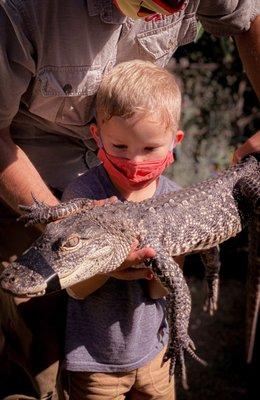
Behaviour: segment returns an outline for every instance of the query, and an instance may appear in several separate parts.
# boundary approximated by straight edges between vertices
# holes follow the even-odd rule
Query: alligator
[[[188,333],[188,327],[191,308],[191,300],[189,290],[182,271],[172,257],[197,251],[201,252],[206,269],[206,277],[209,288],[205,307],[212,314],[217,307],[219,260],[217,246],[242,230],[244,226],[249,225],[250,229],[252,247],[259,243],[259,224],[257,232],[256,218],[259,219],[260,195],[260,168],[257,156],[250,155],[238,164],[222,172],[218,176],[191,186],[179,191],[137,203],[127,202],[118,202],[94,208],[93,202],[88,199],[75,199],[56,206],[49,206],[34,199],[33,205],[20,207],[26,212],[21,218],[29,224],[50,222],[44,232],[20,258],[9,266],[2,274],[0,280],[2,288],[17,296],[39,296],[68,287],[73,284],[98,274],[111,272],[120,266],[129,253],[133,241],[137,238],[141,247],[148,246],[156,249],[156,256],[145,263],[168,290],[167,315],[170,332],[170,339],[164,360],[170,359],[170,374],[174,372],[176,363],[180,364],[183,386],[187,388],[187,382],[184,356],[186,352],[202,364],[206,364],[195,352],[195,346]],[[255,300],[259,294],[259,269],[254,268],[254,287],[250,296]],[[255,309],[251,310],[249,325],[254,326],[257,313],[256,303],[251,301]],[[257,253],[254,252],[251,264],[256,264]],[[251,334],[250,347],[253,342]]]

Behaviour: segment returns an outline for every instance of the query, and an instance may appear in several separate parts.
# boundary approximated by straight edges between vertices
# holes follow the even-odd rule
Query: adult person
[[[136,1],[86,0],[0,0],[0,174],[1,211],[0,252],[2,261],[19,254],[27,247],[37,235],[41,228],[26,230],[20,225],[15,223],[18,204],[32,204],[31,193],[46,203],[56,204],[65,186],[74,178],[83,173],[96,162],[93,153],[95,146],[88,133],[88,125],[93,117],[93,101],[102,76],[117,63],[136,58],[151,61],[161,66],[165,66],[177,48],[195,40],[197,19],[201,21],[206,31],[219,35],[234,35],[244,66],[256,92],[260,95],[260,78],[257,71],[260,49],[259,36],[259,0],[220,0],[213,2],[209,0]],[[20,346],[14,356],[32,378],[38,398],[50,398],[55,384],[60,349],[57,345],[59,335],[62,331],[57,316],[62,316],[59,310],[65,308],[63,292],[51,297],[31,300],[16,307],[13,301],[5,293],[1,297],[11,316],[4,327],[7,349],[11,337]],[[132,253],[129,262],[152,254],[147,249]],[[22,334],[20,326],[27,332]],[[25,345],[24,335],[28,339]]]

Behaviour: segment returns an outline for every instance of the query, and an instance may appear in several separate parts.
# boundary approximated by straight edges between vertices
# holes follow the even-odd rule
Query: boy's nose
[[[142,155],[132,155],[130,158],[131,161],[136,162],[140,162],[144,161],[144,159]]]

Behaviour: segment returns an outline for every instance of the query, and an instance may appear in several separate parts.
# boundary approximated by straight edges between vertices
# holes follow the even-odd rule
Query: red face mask
[[[172,151],[168,151],[167,156],[163,159],[148,161],[137,162],[129,160],[124,158],[113,156],[107,153],[104,148],[100,148],[98,152],[98,157],[103,163],[104,167],[108,173],[111,178],[121,187],[123,187],[129,190],[137,190],[145,187],[154,180],[160,176],[167,166],[169,166],[174,160]]]
[[[133,0],[114,0],[113,2],[120,11],[125,15],[134,19],[143,18],[147,21],[154,19],[161,19],[163,15],[170,15],[178,12],[186,6],[185,0],[149,0],[145,1]]]

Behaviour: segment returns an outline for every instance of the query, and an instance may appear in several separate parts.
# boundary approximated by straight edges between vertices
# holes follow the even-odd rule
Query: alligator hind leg
[[[164,357],[164,361],[170,359],[170,374],[173,375],[176,364],[180,365],[183,387],[188,388],[185,360],[185,352],[187,352],[195,359],[199,362],[205,365],[206,363],[195,354],[195,346],[188,333],[188,327],[191,308],[191,300],[189,290],[181,269],[171,256],[167,255],[160,248],[159,250],[155,248],[156,250],[156,256],[149,265],[152,269],[154,273],[168,290],[166,314],[169,326],[169,330],[170,334],[168,347]]]
[[[241,178],[236,185],[236,191],[238,188],[240,196],[249,204],[250,208],[253,212],[249,224],[249,253],[247,277],[247,289],[246,320],[246,352],[247,364],[252,361],[255,348],[260,304],[260,170],[255,176]]]
[[[200,251],[200,256],[204,265],[205,269],[205,277],[207,285],[207,292],[204,304],[203,310],[207,312],[212,316],[218,308],[219,282],[219,272],[221,263],[220,262],[220,257],[219,248],[220,247],[216,246],[212,248],[201,252]]]
[[[247,363],[251,363],[254,355],[256,344],[258,324],[259,313],[260,305],[260,207],[258,207],[249,226],[249,252],[248,263],[247,282],[246,289],[247,287],[246,297],[247,295],[246,304],[246,357]]]

